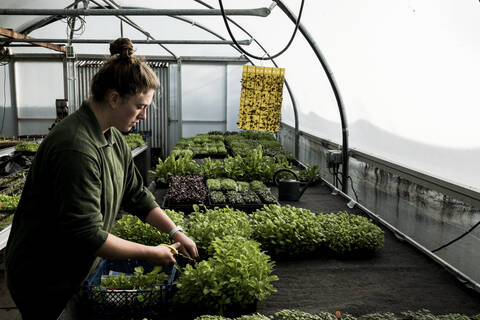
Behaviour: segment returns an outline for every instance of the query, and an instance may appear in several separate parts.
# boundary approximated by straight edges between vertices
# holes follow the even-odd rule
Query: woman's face
[[[127,132],[135,125],[141,120],[146,119],[146,111],[147,107],[151,104],[153,98],[154,90],[150,88],[147,92],[123,98],[118,98],[115,103],[116,106],[112,118],[112,126],[123,132]]]

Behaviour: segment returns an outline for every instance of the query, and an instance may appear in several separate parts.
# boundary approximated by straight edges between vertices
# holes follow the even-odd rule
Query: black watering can
[[[292,170],[285,168],[277,170],[274,174],[273,179],[278,187],[278,199],[286,201],[298,201],[304,192],[307,188],[309,184],[308,182],[300,182],[296,173]],[[295,180],[289,179],[278,179],[277,177],[280,172],[288,172],[292,174],[295,178]]]

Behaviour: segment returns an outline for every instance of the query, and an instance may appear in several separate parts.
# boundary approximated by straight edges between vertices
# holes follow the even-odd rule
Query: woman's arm
[[[150,211],[146,218],[146,222],[164,232],[168,234],[177,226],[173,222],[165,213],[160,207],[156,207]],[[198,251],[195,242],[193,241],[181,231],[176,231],[172,237],[175,242],[179,242],[181,244],[180,249],[184,254],[192,258],[197,259],[198,257]]]
[[[96,252],[97,256],[104,258],[116,259],[123,260],[131,258],[145,260],[155,265],[166,265],[171,263],[175,263],[175,259],[169,247],[161,245],[155,246],[148,246],[125,240],[118,237],[112,234],[108,234],[106,241],[103,244]],[[180,243],[172,244],[176,249],[180,247]]]

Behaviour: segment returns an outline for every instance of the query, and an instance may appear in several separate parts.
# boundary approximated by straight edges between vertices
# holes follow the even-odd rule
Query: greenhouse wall
[[[367,208],[428,249],[433,250],[464,233],[480,220],[480,194],[473,194],[467,201],[460,200],[466,197],[460,193],[450,192],[446,194],[439,190],[430,187],[431,183],[422,184],[407,178],[404,174],[394,170],[387,170],[382,166],[372,162],[356,159],[354,154],[349,160],[351,182],[348,186],[348,193],[350,197]],[[440,257],[471,277],[476,281],[480,281],[480,271],[478,267],[480,260],[480,253],[472,249],[480,246],[480,230],[476,229],[461,240],[438,252]],[[300,137],[300,149],[299,160],[306,164],[312,165],[316,164],[320,166],[322,177],[331,184],[335,184],[331,170],[327,169],[326,158],[327,151],[338,149],[339,145],[315,137],[308,134],[302,133]],[[279,139],[288,151],[294,150],[294,129],[284,124],[279,134]]]

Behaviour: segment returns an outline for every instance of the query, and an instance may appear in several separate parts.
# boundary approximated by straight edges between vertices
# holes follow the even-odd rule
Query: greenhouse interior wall
[[[160,79],[162,87],[155,96],[147,117],[135,130],[145,136],[149,149],[138,158],[145,174],[159,157],[167,157],[180,139],[214,131],[240,131],[238,125],[242,72],[245,65],[285,68],[280,131],[273,136],[304,166],[318,165],[324,185],[330,187],[332,196],[346,199],[345,210],[360,209],[394,234],[443,266],[470,288],[480,290],[480,227],[469,229],[480,221],[480,131],[478,127],[480,57],[480,1],[432,0],[386,1],[382,0],[334,1],[306,1],[299,29],[287,51],[272,61],[249,58],[233,45],[137,44],[135,53],[146,58]],[[75,58],[48,49],[24,44],[9,47],[0,74],[1,137],[46,135],[56,118],[55,100],[66,99],[69,103],[69,113],[73,113],[88,96],[90,79],[108,53],[108,44],[73,43]],[[193,40],[231,40],[220,16],[171,15],[131,17],[132,24],[113,16],[82,16],[82,34],[65,34],[65,18],[57,19],[28,33],[30,37],[42,39],[115,39],[121,35],[132,39]],[[276,0],[241,1],[225,0],[225,7],[244,9],[263,6],[271,11],[268,17],[229,16],[245,29],[235,28],[234,33],[238,39],[251,41],[245,48],[264,58],[285,45],[295,26]],[[218,7],[218,1],[118,1],[104,0],[102,5],[159,9],[205,9]],[[93,2],[85,1],[4,0],[0,6],[7,8],[64,8],[68,5],[93,6]],[[0,15],[0,27],[16,31],[27,30],[41,18],[22,15]],[[464,238],[435,253],[431,251],[468,231]],[[329,160],[333,153],[338,157],[344,150],[349,157],[332,165]],[[290,0],[285,2],[296,15],[302,1]],[[345,163],[348,167],[348,177],[341,178]]]
[[[357,155],[352,151],[353,156],[349,160],[351,181],[349,185],[348,195],[356,202],[360,203],[377,214],[418,243],[429,250],[434,250],[469,229],[480,219],[480,205],[474,194],[467,195],[470,190],[459,189],[455,190],[448,189],[445,182],[436,185],[432,177],[424,176],[414,171],[409,172],[404,168],[371,156],[365,158],[361,152]],[[477,266],[480,261],[480,256],[478,252],[471,249],[479,246],[480,230],[473,230],[463,241],[452,245],[438,253],[442,258],[476,282],[480,281],[480,273]],[[324,178],[341,190],[332,173],[332,169],[328,168],[327,153],[332,150],[338,150],[339,146],[332,142],[304,133],[300,135],[299,160],[306,164],[319,165]],[[290,152],[294,152],[295,129],[287,125],[283,125],[278,138]]]

